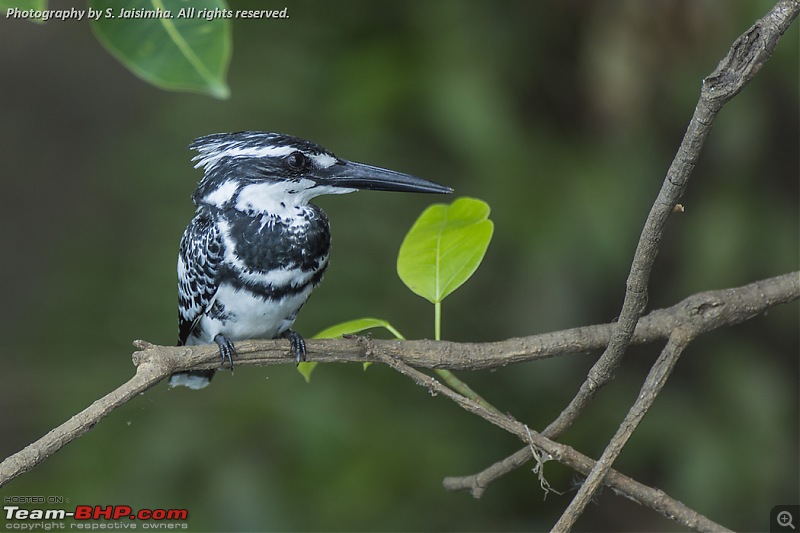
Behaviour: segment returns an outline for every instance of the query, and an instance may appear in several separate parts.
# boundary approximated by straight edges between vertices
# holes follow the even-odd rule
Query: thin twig
[[[139,365],[134,376],[128,381],[113,391],[92,403],[91,405],[22,450],[4,460],[0,465],[0,486],[31,469],[45,459],[61,449],[65,445],[81,436],[94,427],[97,422],[115,409],[123,405],[141,393],[150,388],[169,375],[159,359],[151,359]]]
[[[464,409],[515,435],[527,444],[541,450],[550,457],[568,466],[585,475],[589,473],[595,465],[594,461],[570,447],[553,441],[531,431],[528,427],[509,415],[495,412],[445,386],[433,377],[427,375],[399,360],[378,351],[371,351],[375,358],[410,378],[416,383],[433,393],[447,397]],[[728,531],[727,529],[672,498],[662,491],[648,487],[612,469],[602,481],[616,492],[634,501],[651,508],[686,527],[699,531]]]
[[[470,491],[471,495],[477,499],[481,498],[488,486],[495,480],[515,470],[530,461],[533,457],[530,446],[525,446],[514,453],[500,461],[494,463],[482,471],[472,475],[464,476],[452,476],[444,478],[443,485],[445,489],[453,491],[460,491],[465,490]]]

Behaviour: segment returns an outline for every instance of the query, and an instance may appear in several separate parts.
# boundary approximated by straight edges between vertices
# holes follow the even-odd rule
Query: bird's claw
[[[221,358],[221,363],[223,367],[227,361],[232,371],[234,367],[233,358],[236,355],[236,350],[232,340],[221,334],[217,334],[214,338],[215,343],[219,346],[219,350]]]
[[[291,344],[291,350],[295,357],[296,363],[298,366],[300,362],[306,362],[306,348],[305,341],[300,334],[292,330],[288,330],[281,334],[281,337],[288,339]]]

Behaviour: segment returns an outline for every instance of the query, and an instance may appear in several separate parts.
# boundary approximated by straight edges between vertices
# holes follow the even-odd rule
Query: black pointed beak
[[[334,187],[367,190],[405,192],[436,193],[445,194],[453,192],[453,189],[418,177],[361,163],[344,160],[340,160],[335,164],[321,172],[322,176],[321,182]]]

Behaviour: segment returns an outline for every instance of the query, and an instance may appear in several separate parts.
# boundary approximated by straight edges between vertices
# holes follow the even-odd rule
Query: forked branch
[[[463,370],[482,369],[600,349],[609,341],[612,324],[604,324],[491,343],[478,344],[424,341],[371,340],[370,346],[376,356],[389,357],[417,367]],[[0,486],[32,468],[92,428],[106,415],[177,371],[217,367],[219,362],[218,351],[214,345],[185,347],[159,346],[136,340],[136,346],[141,349],[132,355],[137,372],[129,381],[91,405],[19,452],[0,462]],[[647,343],[667,338],[677,323],[689,323],[702,332],[746,321],[773,306],[800,298],[800,273],[795,272],[732,289],[698,293],[669,308],[655,311],[641,320],[633,338],[635,343]],[[282,340],[237,342],[237,366],[295,364],[287,342]],[[371,359],[360,342],[349,339],[307,340],[309,359],[322,362],[363,362]]]

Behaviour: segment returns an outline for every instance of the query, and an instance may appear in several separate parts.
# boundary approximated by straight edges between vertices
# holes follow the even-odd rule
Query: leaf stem
[[[486,409],[498,415],[505,416],[502,412],[487,401],[449,370],[443,369],[434,369],[434,372],[452,389],[462,395],[472,400]]]
[[[441,300],[434,303],[435,316],[434,318],[435,338],[436,342],[441,340]]]
[[[500,415],[504,414],[488,402],[464,382],[457,377],[451,371],[444,369],[434,369],[434,372],[452,389],[464,396],[474,401],[486,409]],[[435,341],[441,341],[441,301],[434,302],[435,318]]]

